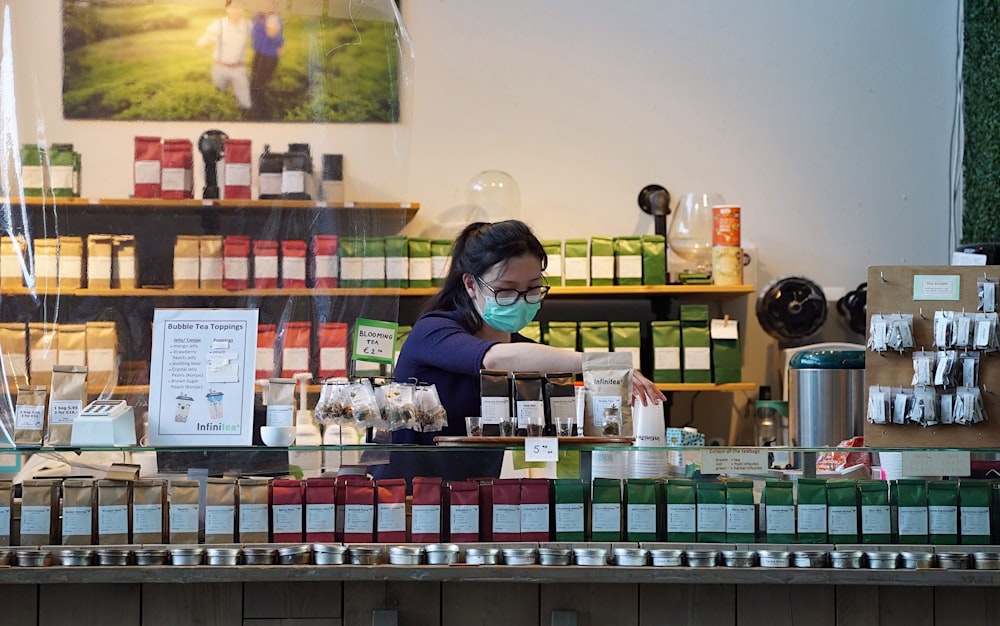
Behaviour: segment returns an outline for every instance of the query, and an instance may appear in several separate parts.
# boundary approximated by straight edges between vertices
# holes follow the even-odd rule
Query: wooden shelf
[[[740,382],[736,383],[725,383],[721,384],[709,383],[657,383],[657,387],[662,391],[675,392],[694,392],[698,391],[719,392],[750,392],[755,391],[758,387],[758,383],[748,382]]]

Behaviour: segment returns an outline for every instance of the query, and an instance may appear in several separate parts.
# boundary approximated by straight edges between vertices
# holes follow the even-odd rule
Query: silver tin
[[[503,548],[502,551],[504,564],[514,566],[533,565],[537,563],[538,551],[534,548]]]
[[[96,550],[96,556],[98,565],[105,566],[121,566],[130,564],[131,550],[127,549],[110,548],[108,549],[100,549]]]
[[[454,544],[431,544],[425,546],[425,554],[427,563],[434,565],[453,564],[459,562],[460,549],[458,545]]]
[[[607,550],[602,548],[573,548],[575,564],[581,566],[604,566],[607,562]]]
[[[170,550],[171,561],[172,565],[186,566],[201,565],[203,560],[204,550],[200,548],[174,548]]]
[[[423,562],[425,551],[423,547],[417,546],[393,546],[389,548],[389,563],[393,565],[419,565]]]
[[[901,551],[900,556],[903,567],[907,569],[928,569],[933,567],[934,561],[934,554],[931,552],[915,551]]]
[[[988,570],[995,570],[1000,569],[1000,552],[972,552],[973,564],[975,569]]]
[[[827,552],[818,550],[801,550],[792,552],[792,562],[795,567],[804,568],[822,568],[827,566]]]
[[[538,563],[545,566],[567,566],[571,563],[572,550],[567,548],[543,548],[538,549]],[[468,550],[466,559],[468,563]]]
[[[340,545],[315,543],[317,544],[312,544],[313,559],[313,563],[317,565],[340,565],[346,562],[348,547]]]
[[[965,552],[940,552],[936,554],[937,566],[946,569],[968,569],[969,565],[969,554]]]
[[[385,553],[384,549],[380,547],[351,546],[348,550],[350,565],[377,565],[383,562]]]
[[[167,549],[135,549],[133,553],[135,564],[139,566],[158,566],[165,565],[167,561],[168,553]]]
[[[874,551],[866,553],[869,569],[896,569],[898,560],[898,553],[890,551]]]
[[[759,550],[757,552],[760,566],[768,568],[785,568],[790,566],[790,552],[777,550]]]
[[[732,550],[720,551],[723,563],[726,567],[745,568],[754,567],[756,560],[756,552],[752,551]]]
[[[644,549],[620,548],[614,548],[613,553],[614,562],[618,566],[645,566],[648,562],[648,550]]]
[[[91,565],[94,555],[94,551],[90,549],[63,549],[58,552],[59,562],[64,566],[87,566]]]
[[[310,545],[295,545],[278,548],[277,560],[279,564],[286,565],[302,565],[310,563],[312,551]]]
[[[683,565],[683,551],[676,549],[651,549],[650,554],[652,565],[658,567],[677,567]]]
[[[10,565],[12,557],[11,550],[7,549],[0,549],[0,566],[5,566]]]
[[[685,556],[689,567],[713,567],[717,566],[719,553],[715,550],[685,550]]]
[[[244,565],[274,565],[278,550],[269,548],[244,548],[242,557]]]
[[[471,565],[496,565],[499,560],[500,548],[467,548],[465,554],[465,563]]]
[[[16,564],[20,567],[41,567],[49,565],[51,558],[50,552],[43,550],[18,550],[15,552]]]
[[[214,566],[234,566],[239,564],[240,560],[241,550],[237,548],[208,548],[205,552],[206,564]]]
[[[862,565],[862,559],[865,554],[861,551],[831,551],[829,554],[830,562],[830,566],[835,569],[859,569]]]

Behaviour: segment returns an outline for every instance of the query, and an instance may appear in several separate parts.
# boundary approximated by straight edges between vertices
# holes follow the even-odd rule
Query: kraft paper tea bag
[[[555,541],[585,541],[585,522],[586,506],[584,483],[578,479],[556,479],[553,483],[555,507]]]
[[[16,445],[38,446],[42,444],[45,431],[45,422],[47,387],[43,386],[26,386],[17,388],[17,396],[15,412],[15,426],[14,441]]]
[[[62,500],[62,545],[90,545],[94,543],[94,511],[95,489],[94,481],[90,479],[65,479],[62,486],[63,495]]]
[[[113,390],[117,383],[118,361],[118,350],[117,327],[115,321],[94,321],[86,323],[86,355],[88,371],[88,378],[92,386],[107,390]]]
[[[12,516],[13,494],[13,485],[11,481],[0,481],[0,546],[10,546],[12,543]]]
[[[62,365],[70,365],[87,366],[87,342],[86,324],[68,324],[62,323],[57,326],[57,364]]]
[[[614,239],[616,285],[641,285],[643,281],[643,256],[642,241],[639,236],[619,236]]]
[[[583,378],[586,394],[585,435],[590,436],[632,436],[631,406],[632,368],[631,357],[628,353],[596,352],[583,354]]]
[[[589,244],[588,239],[566,239],[564,243],[563,272],[565,286],[586,286],[590,284]]]
[[[642,251],[642,282],[646,285],[662,285],[666,283],[666,251],[665,238],[661,235],[643,235],[641,239]]]
[[[862,481],[858,483],[861,517],[861,542],[865,544],[882,544],[892,542],[892,532],[888,486],[886,481]]]
[[[303,542],[304,533],[303,518],[304,514],[303,501],[303,489],[301,481],[289,479],[275,479],[272,483],[272,525],[273,541],[278,542]]]
[[[87,367],[75,365],[54,365],[52,369],[52,378],[49,402],[47,434],[45,440],[46,444],[51,446],[70,445],[71,441],[73,424],[82,411],[86,397]]]
[[[432,286],[432,275],[431,244],[429,239],[412,237],[408,239],[409,288],[428,288]]]
[[[28,330],[30,383],[34,385],[50,385],[52,378],[52,368],[56,364],[58,353],[57,332],[55,324],[39,323],[28,323]]]
[[[59,501],[60,481],[50,479],[25,479],[22,484],[22,500],[19,545],[24,546],[50,545],[59,543]]]
[[[955,545],[959,543],[958,507],[959,501],[959,483],[952,481],[929,481],[927,485],[928,519],[928,525],[929,543],[936,545]]]
[[[762,501],[764,505],[765,531],[765,540],[769,543],[792,543],[796,541],[796,530],[795,507],[793,485],[790,481],[778,480],[767,480],[762,490]]]
[[[199,539],[199,506],[200,486],[197,480],[179,479],[170,481],[169,486],[168,524],[169,544],[197,544]]]
[[[296,381],[292,378],[270,378],[268,386],[268,401],[266,409],[266,426],[288,427],[294,426],[295,400],[295,389]]]
[[[697,541],[702,542],[726,542],[726,484],[719,482],[698,481],[696,485],[697,501],[696,507],[697,513]]]
[[[579,323],[579,331],[581,346],[583,352],[607,352],[610,348],[610,335],[608,322],[598,321],[583,321]]]
[[[0,323],[0,357],[3,361],[3,367],[7,391],[11,392],[17,388],[28,384],[28,344],[27,325],[23,323]]]
[[[670,479],[664,484],[666,508],[666,540],[672,542],[693,542],[697,540],[696,531],[696,487],[694,481],[686,479]]]
[[[590,242],[590,284],[594,286],[609,286],[614,285],[615,277],[615,262],[614,241],[612,237],[604,236],[592,236]]]
[[[657,521],[659,517],[657,502],[657,481],[653,479],[629,479],[626,483],[626,541],[654,541],[658,540]]]
[[[971,545],[986,544],[990,543],[990,487],[989,482],[984,480],[962,479],[959,484],[960,539],[962,544]]]
[[[164,522],[167,502],[166,481],[159,479],[143,479],[132,482],[133,497],[132,510],[132,541],[137,544],[152,543],[163,543],[167,538],[164,532],[165,526]]]
[[[567,321],[553,321],[548,323],[544,333],[547,344],[552,347],[560,348],[572,351],[576,351],[578,342],[578,326],[577,322]]]
[[[103,479],[97,481],[97,531],[98,545],[118,545],[130,543],[129,522],[130,517],[129,513],[132,482],[124,480],[117,480]]]
[[[238,480],[239,520],[239,541],[245,543],[265,543],[269,541],[270,516],[270,479],[242,478]]]
[[[87,289],[111,289],[112,282],[113,236],[109,234],[92,234],[87,236],[86,250],[87,254],[86,275]]]
[[[135,254],[135,235],[114,235],[112,242],[113,247],[112,268],[112,288],[127,289],[134,289],[137,285],[137,262]]]
[[[563,283],[563,260],[562,247],[563,245],[561,240],[542,240],[541,243],[548,259],[544,274],[547,284],[554,286],[561,286]]]
[[[855,481],[851,480],[831,481],[827,484],[828,528],[828,540],[832,543],[855,543],[859,542],[858,521],[858,494]]]
[[[199,237],[199,288],[221,289],[223,278],[223,236],[204,235]]]
[[[742,480],[727,480],[726,485],[726,541],[730,543],[752,543],[756,541],[756,522],[757,518],[753,490],[753,482]]]
[[[20,287],[24,285],[24,277],[28,264],[25,253],[26,249],[26,243],[24,238],[20,236],[12,237],[8,235],[0,238],[0,287]]]
[[[682,382],[681,341],[680,321],[676,320],[667,320],[651,322],[652,343],[654,355],[654,372],[653,381],[659,383],[678,383]]]
[[[709,326],[709,314],[708,305],[698,305],[681,305],[680,315],[681,331],[681,344],[683,348],[683,383],[712,383],[711,356],[711,344]]]
[[[178,289],[195,289],[199,288],[200,264],[200,237],[196,235],[178,235],[174,247],[173,272],[173,288]]]
[[[591,541],[622,541],[622,481],[617,479],[595,478],[592,481],[592,491],[590,515]]]
[[[613,352],[621,352],[630,354],[632,360],[633,368],[637,370],[641,370],[641,334],[639,322],[611,322],[611,344]]]
[[[58,260],[57,265],[58,283],[59,289],[78,289],[82,287],[83,279],[83,239],[78,236],[60,236],[58,240]]]
[[[205,543],[232,543],[235,539],[236,503],[236,478],[208,478],[206,488],[205,519]]]
[[[827,521],[828,517],[826,479],[812,479],[800,478],[797,483],[797,537],[799,543],[826,543],[828,539]]]
[[[58,239],[38,239],[34,240],[35,284],[38,289],[43,291],[54,290],[58,284]]]

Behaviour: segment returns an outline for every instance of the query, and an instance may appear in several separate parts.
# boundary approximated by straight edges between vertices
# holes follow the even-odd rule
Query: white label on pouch
[[[334,255],[318,255],[314,257],[315,269],[315,278],[336,278],[338,275],[338,257]]]
[[[907,535],[928,535],[928,511],[926,507],[898,507],[898,531],[900,536]]]
[[[677,370],[681,369],[680,347],[654,347],[654,369],[661,370]]]
[[[409,279],[416,280],[428,281],[432,279],[432,268],[431,259],[427,257],[413,257],[409,259]]]
[[[592,506],[592,532],[620,532],[621,528],[621,509],[620,504],[606,503],[594,503]]]
[[[435,534],[440,533],[441,527],[441,509],[440,505],[413,505],[411,513],[411,532],[414,534]]]
[[[80,415],[83,405],[82,400],[51,400],[50,407],[49,424],[72,424],[75,419]]]
[[[235,518],[235,505],[214,505],[205,507],[205,533],[208,535],[225,535],[230,537],[234,534]]]
[[[88,278],[92,279],[101,279],[110,280],[112,271],[112,258],[109,256],[89,256],[87,263],[87,270]],[[0,259],[1,262],[6,259]]]
[[[309,348],[297,348],[289,347],[283,349],[283,370],[288,371],[309,371]]]
[[[346,370],[347,366],[347,350],[343,347],[324,347],[320,349],[320,369],[325,371],[328,370]]]
[[[642,260],[642,256],[631,255],[617,257],[618,266],[617,271],[618,278],[642,278],[642,271],[643,267]]]
[[[963,537],[976,535],[983,536],[990,536],[990,522],[989,507],[978,507],[964,506],[960,508],[961,516],[961,534]]]
[[[365,505],[349,504],[345,506],[345,522],[344,533],[372,533],[374,530],[374,521],[375,507],[372,505]]]
[[[584,503],[579,503],[555,504],[555,518],[556,532],[584,532]]]
[[[518,428],[526,428],[529,423],[537,423],[532,420],[539,419],[544,420],[544,403],[541,401],[522,401],[520,400],[516,402],[517,420],[517,424]]]
[[[520,505],[520,511],[521,515],[520,524],[520,529],[522,533],[537,533],[548,532],[549,526],[549,504],[535,503],[537,504],[524,504]]]
[[[798,504],[798,533],[827,533],[827,515],[828,517],[827,505],[823,504]]]
[[[223,275],[223,259],[216,257],[202,257],[200,260],[200,280],[220,280]]]
[[[765,505],[765,525],[767,534],[795,534],[795,516],[794,505]]]
[[[588,259],[585,257],[566,257],[564,260],[564,280],[583,280],[585,281],[589,279],[589,271]]]
[[[492,529],[494,533],[520,533],[520,505],[493,504],[493,514]]]
[[[268,517],[269,508],[267,504],[245,504],[241,503],[239,509],[239,533],[254,533],[267,532],[269,528]]]
[[[9,537],[11,534],[11,507],[7,506],[0,506],[0,537]]]
[[[552,283],[559,286],[562,282],[563,263],[561,254],[549,254],[547,257],[547,266],[544,274],[548,277],[556,279]]]
[[[225,163],[224,172],[224,182],[226,186],[250,186],[251,182],[251,168],[249,163]]]
[[[244,257],[228,257],[224,259],[224,278],[232,280],[247,280],[249,275],[249,265],[248,260]]]
[[[341,258],[341,279],[348,280],[360,281],[363,277],[363,261],[362,257],[346,256]]]
[[[615,257],[611,256],[591,256],[591,275],[592,279],[613,279],[615,274]]]
[[[57,362],[62,365],[86,365],[86,350],[73,350],[59,349],[58,351]]]
[[[550,404],[551,416],[553,420],[560,418],[567,418],[574,419],[576,414],[575,407],[576,402],[574,397],[550,397]]]
[[[187,172],[186,168],[175,168],[167,167],[162,169],[161,180],[161,189],[164,191],[184,191],[188,188],[186,184]]]
[[[274,372],[274,351],[273,347],[258,347],[255,352],[255,369],[261,371]]]
[[[268,405],[266,408],[266,425],[277,427],[289,427],[294,425],[294,406],[284,405]]]
[[[304,281],[306,277],[306,266],[304,257],[294,257],[284,256],[282,259],[282,279],[286,281],[293,280]]]
[[[254,261],[254,274],[255,278],[267,278],[276,279],[278,275],[278,260],[276,255],[264,255],[262,256],[255,256]]]
[[[409,278],[409,263],[407,257],[387,257],[385,260],[385,277],[390,280],[404,280]]]
[[[83,507],[64,507],[62,511],[62,534],[65,536],[90,536],[92,533],[92,521],[93,511],[92,507],[87,506]]]
[[[377,510],[377,532],[398,532],[406,530],[406,526],[405,503],[379,503]]]
[[[726,532],[726,504],[698,504],[697,506],[697,528],[698,532]]]
[[[755,509],[754,505],[734,504],[727,504],[727,525],[726,529],[727,533],[732,533],[753,534],[755,531]]]
[[[858,531],[857,512],[857,506],[828,506],[828,522],[830,535],[856,535]]]
[[[684,370],[709,370],[711,367],[711,352],[709,347],[684,347]]]
[[[15,413],[15,428],[19,430],[42,430],[44,421],[45,406],[35,405],[17,405]]]
[[[958,506],[928,506],[929,528],[929,533],[933,535],[937,534],[950,535],[958,535]]]
[[[132,511],[132,515],[133,533],[137,534],[162,533],[163,527],[163,507],[159,504],[133,504]]]
[[[450,526],[452,534],[479,534],[479,529],[478,521],[479,519],[479,509],[478,505],[452,505],[450,508]]]
[[[656,504],[627,504],[627,532],[634,533],[656,533]]]
[[[301,504],[284,504],[280,505],[273,505],[272,509],[273,529],[273,533],[298,533],[302,532],[303,522],[303,508]]]
[[[364,257],[362,263],[362,279],[379,281],[384,280],[386,276],[385,269],[385,257]]]
[[[277,195],[282,193],[282,175],[279,173],[261,173],[259,176],[258,186],[259,186],[259,195]]]
[[[509,399],[504,397],[485,396],[481,398],[481,407],[482,417],[486,419],[506,419],[510,417],[510,408]]]
[[[685,532],[692,533],[696,532],[696,504],[667,504],[667,532],[672,533]]]
[[[331,533],[335,531],[335,512],[336,508],[333,503],[307,503],[305,511],[305,529],[306,533],[314,533],[327,532]]]
[[[114,534],[127,535],[128,531],[128,505],[108,505],[98,507],[98,531],[99,535],[110,535]]]
[[[862,519],[861,531],[863,535],[869,535],[880,534],[887,535],[891,533],[890,507],[887,505],[878,505],[874,506],[861,506],[861,521]]]
[[[111,349],[92,348],[87,350],[87,364],[90,373],[99,372],[109,372],[114,371],[115,361],[115,351]]]
[[[134,182],[137,184],[159,184],[161,179],[161,165],[160,161],[146,160],[139,160],[134,162]]]
[[[50,534],[51,522],[51,507],[47,506],[23,506],[21,512],[21,526],[20,531],[21,535],[46,535]]]

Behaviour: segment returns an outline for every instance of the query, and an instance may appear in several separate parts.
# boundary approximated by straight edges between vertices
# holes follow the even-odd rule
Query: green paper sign
[[[355,335],[353,355],[353,360],[388,364],[392,364],[394,360],[395,336],[398,327],[398,323],[358,318],[355,325]]]

